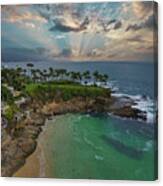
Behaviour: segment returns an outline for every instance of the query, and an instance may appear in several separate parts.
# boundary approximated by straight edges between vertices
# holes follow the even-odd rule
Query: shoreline
[[[45,121],[45,125],[43,126],[42,127],[42,131],[38,137],[37,140],[37,146],[34,152],[28,157],[27,158],[25,164],[17,171],[13,174],[13,177],[25,177],[32,178],[30,177],[37,178],[45,178],[47,174],[49,171],[46,165],[47,165],[47,160],[45,156],[45,154],[42,148],[44,146],[44,142],[43,139],[46,138],[46,131],[48,126],[47,125],[49,125],[49,121],[52,121],[48,119]],[[53,116],[54,118],[56,117],[54,116]],[[32,165],[34,166],[31,166]]]
[[[40,155],[41,151],[38,146],[37,146],[35,151],[28,157],[27,158],[25,164],[13,174],[13,177],[29,177],[27,178],[31,177],[29,178],[35,177],[39,177],[40,173],[40,161],[38,156]]]
[[[2,156],[3,154],[2,161],[7,160],[5,165],[2,166],[2,176],[10,176],[23,177],[20,170],[26,169],[26,161],[37,162],[37,166],[34,167],[33,170],[35,177],[40,177],[38,174],[38,168],[40,171],[40,165],[38,165],[38,159],[34,156],[30,156],[34,154],[41,154],[37,150],[38,145],[37,142],[39,138],[41,138],[40,134],[42,131],[42,127],[46,125],[46,121],[55,115],[59,115],[69,113],[91,113],[93,114],[109,112],[119,116],[124,117],[136,119],[140,118],[144,119],[144,113],[137,109],[134,109],[130,106],[134,103],[130,100],[125,101],[126,98],[121,99],[119,98],[115,101],[113,97],[109,98],[101,98],[91,99],[85,100],[85,98],[78,97],[68,101],[64,101],[57,103],[55,102],[51,102],[44,105],[37,104],[39,110],[36,112],[32,111],[30,114],[30,117],[22,121],[23,125],[23,131],[18,132],[18,138],[16,138],[7,145],[2,145]],[[30,108],[35,108],[35,101],[30,106]],[[31,177],[31,175],[26,174],[25,177]],[[7,150],[10,149],[10,152]]]

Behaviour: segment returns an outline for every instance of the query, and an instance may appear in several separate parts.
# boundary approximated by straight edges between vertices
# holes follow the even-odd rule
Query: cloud
[[[65,35],[58,35],[54,37],[57,39],[64,39],[65,37]]]
[[[56,31],[67,32],[79,32],[87,29],[87,25],[89,24],[89,20],[87,16],[81,24],[80,24],[76,22],[71,22],[71,23],[70,25],[70,21],[68,25],[65,19],[55,19],[54,22],[55,26],[54,26],[48,30],[52,31]]]
[[[127,28],[126,27],[126,32],[132,30],[136,31],[137,30],[138,30],[142,28],[140,25],[136,24],[129,24]]]
[[[67,48],[63,49],[59,55],[59,56],[64,57],[69,57],[73,54],[72,53],[71,49]]]
[[[45,20],[47,19],[45,19],[36,12],[35,13],[31,12],[28,5],[25,6],[21,5],[5,5],[3,6],[2,7],[2,20],[6,21],[7,22],[14,23],[28,21],[32,21],[44,23],[48,22]],[[23,10],[25,11],[22,11]]]
[[[116,19],[113,19],[111,20],[106,24],[109,25],[116,22]]]
[[[121,21],[117,21],[114,26],[114,28],[115,30],[121,28],[122,24],[122,22]]]
[[[104,32],[108,32],[112,30],[116,30],[122,27],[122,22],[118,20],[114,19],[111,20],[106,23],[102,21],[101,20],[101,24],[100,24],[102,27],[104,31]]]
[[[151,1],[152,2],[147,1],[145,2],[133,2],[132,5],[134,14],[139,18],[143,18],[147,16],[153,11],[153,7],[154,3]]]
[[[126,41],[133,42],[145,42],[145,40],[141,38],[143,37],[139,35],[137,35],[126,39]]]
[[[34,46],[47,48],[49,56],[61,58],[82,59],[112,59],[116,60],[123,59],[136,59],[138,50],[153,45],[153,39],[151,30],[157,26],[157,21],[154,21],[155,17],[153,17],[152,10],[149,5],[150,3],[145,4],[141,2],[134,3],[130,2],[124,2],[122,3],[88,3],[76,4],[78,3],[60,4],[28,5],[20,7],[15,5],[10,6],[2,7],[2,34],[6,33],[8,37],[11,41],[10,37],[14,38],[18,44],[7,43],[9,47],[11,44],[16,46],[25,45],[25,47],[30,48]],[[10,31],[10,25],[12,29]]]
[[[36,28],[36,25],[34,23],[26,22],[25,25],[26,27],[34,29]]]
[[[95,48],[90,51],[92,52],[87,53],[87,56],[90,57],[98,57],[102,56],[103,52],[102,50],[98,48]]]
[[[126,27],[126,31],[132,30],[135,31],[145,28],[143,29],[151,29],[151,30],[153,29],[157,29],[157,19],[153,14],[151,15],[150,15],[143,21],[138,24],[129,24],[127,28]]]

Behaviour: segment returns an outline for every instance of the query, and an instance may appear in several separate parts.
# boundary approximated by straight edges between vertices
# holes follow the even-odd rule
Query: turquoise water
[[[104,115],[96,115],[96,116],[76,114],[68,114],[61,116],[56,116],[54,120],[49,120],[43,135],[41,147],[44,152],[46,167],[46,176],[49,177],[61,178],[92,179],[123,179],[146,180],[153,180],[155,176],[154,171],[154,139],[153,126],[142,122],[128,120],[124,120]]]

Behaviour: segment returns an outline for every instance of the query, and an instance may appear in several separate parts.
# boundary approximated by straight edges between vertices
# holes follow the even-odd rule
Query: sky
[[[157,18],[155,12],[155,7],[152,1],[147,2],[115,2],[93,3],[45,4],[35,5],[5,5],[1,6],[1,35],[2,57],[2,61],[22,61],[31,60],[35,61],[44,60],[56,60],[79,61],[153,61],[154,49],[157,41],[154,34],[157,29]]]

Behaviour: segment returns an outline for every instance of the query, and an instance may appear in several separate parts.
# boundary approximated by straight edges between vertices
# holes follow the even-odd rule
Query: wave
[[[102,148],[96,145],[91,141],[84,135],[83,138],[84,142],[88,145],[94,149],[98,151],[102,150]]]
[[[95,154],[94,158],[97,160],[101,160],[100,161],[104,160],[104,157],[99,155]]]
[[[143,151],[148,151],[152,148],[153,144],[153,141],[151,140],[149,141],[147,141],[144,148],[143,147]]]
[[[141,111],[146,113],[146,118],[147,118],[146,122],[149,123],[154,123],[156,119],[156,113],[157,109],[155,101],[148,97],[149,96],[139,95],[132,95],[120,93],[113,93],[112,95],[116,97],[126,97],[134,101],[134,105],[132,105],[132,108],[135,108],[140,110]]]
[[[115,83],[118,81],[113,80],[105,83],[97,82],[96,81],[96,85],[100,87],[106,88],[110,88],[113,92],[120,90],[119,89],[116,85],[115,87]],[[80,83],[83,85],[85,85],[89,86],[94,85],[94,81],[88,81],[86,85],[85,82],[83,81]]]

